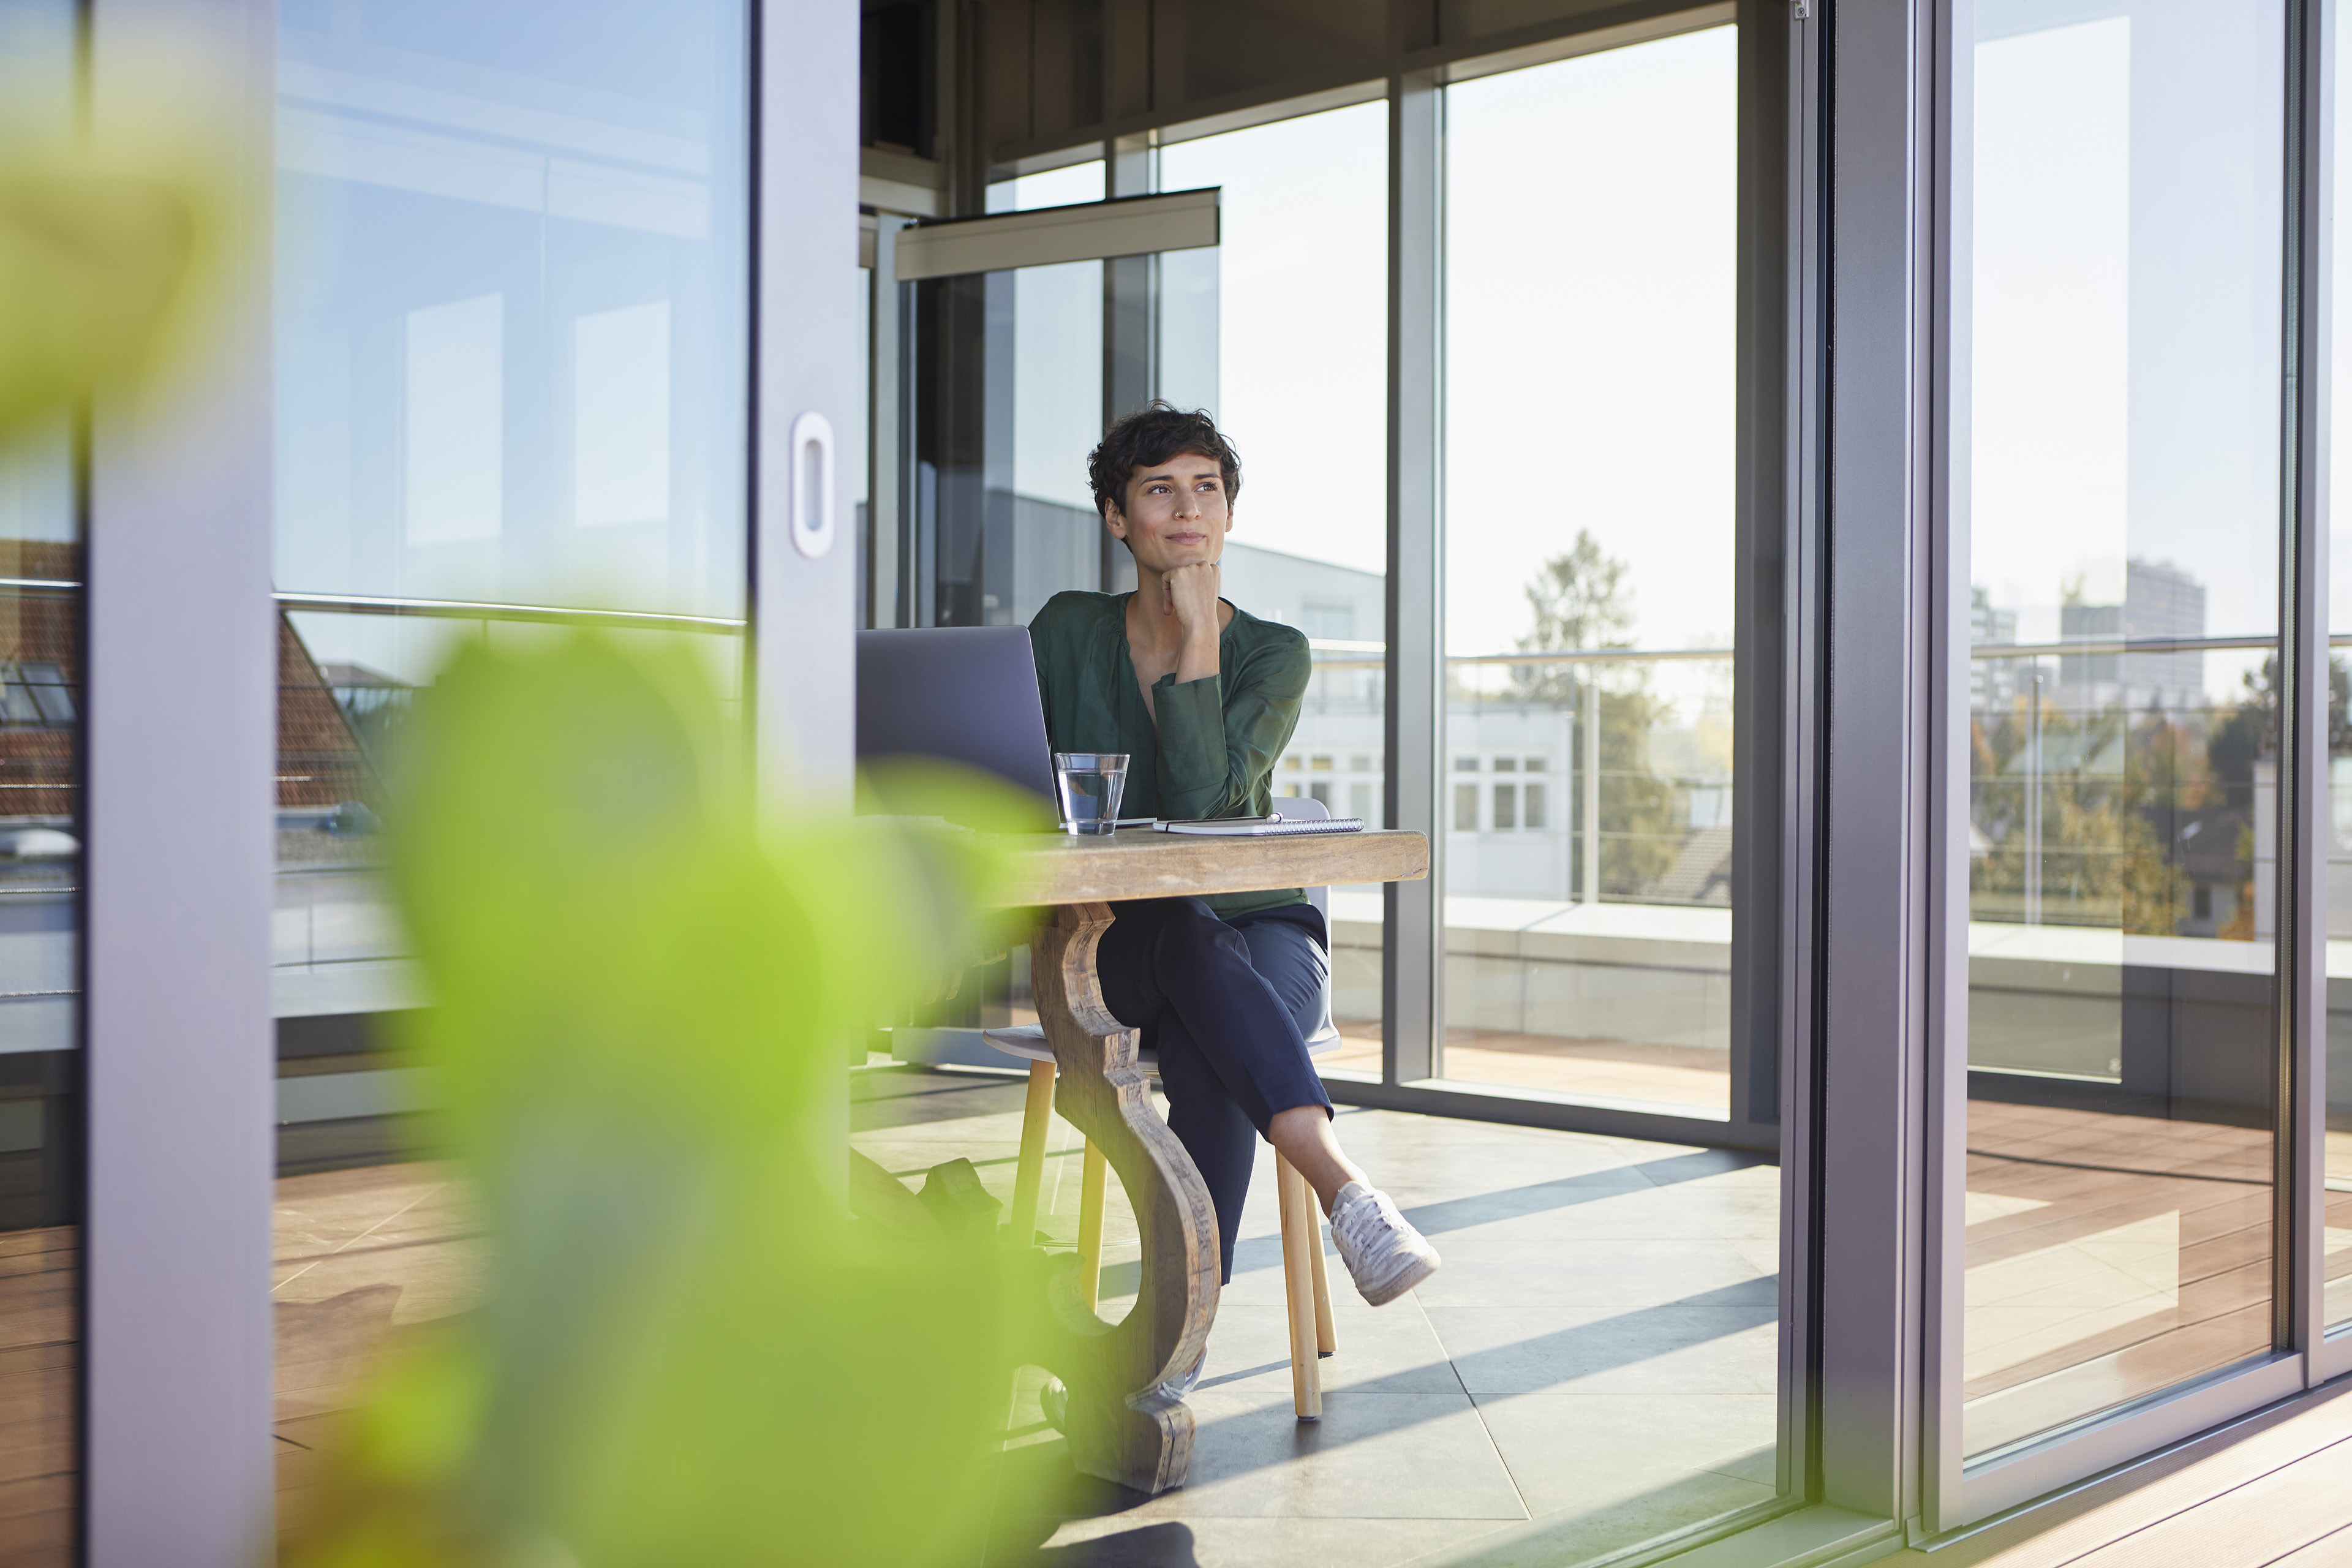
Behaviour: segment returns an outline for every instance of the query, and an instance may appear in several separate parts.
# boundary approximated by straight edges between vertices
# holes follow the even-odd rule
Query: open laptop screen
[[[892,758],[947,761],[992,774],[1036,798],[1040,831],[1057,826],[1051,762],[1029,633],[1020,626],[860,631],[856,642],[856,753],[861,766]],[[937,801],[892,800],[886,782],[877,787],[882,810],[910,815],[939,815]]]

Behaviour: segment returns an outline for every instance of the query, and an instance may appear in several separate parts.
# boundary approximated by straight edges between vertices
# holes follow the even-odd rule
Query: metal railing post
[[[1587,671],[1583,690],[1583,763],[1580,783],[1583,855],[1580,874],[1580,903],[1590,907],[1600,902],[1600,763],[1601,759],[1600,672],[1597,665]]]

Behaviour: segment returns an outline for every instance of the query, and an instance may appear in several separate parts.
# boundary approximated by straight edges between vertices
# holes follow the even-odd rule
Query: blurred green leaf
[[[316,1567],[540,1563],[602,1568],[800,1563],[899,1568],[972,1562],[985,1523],[1014,1357],[1038,1290],[992,1237],[911,1237],[847,1216],[842,1044],[988,938],[971,915],[1000,868],[976,834],[908,835],[843,820],[762,832],[702,668],[684,651],[645,653],[585,635],[525,652],[469,646],[417,706],[390,825],[396,889],[436,1005],[415,1016],[407,1049],[447,1088],[447,1140],[472,1175],[490,1240],[485,1303],[391,1360],[329,1454],[311,1519],[285,1561]]]
[[[158,175],[24,161],[0,147],[0,437],[147,367],[179,301],[198,245],[206,205],[192,185]]]

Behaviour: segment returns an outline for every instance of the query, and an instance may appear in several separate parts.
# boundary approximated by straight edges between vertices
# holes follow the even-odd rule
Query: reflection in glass
[[[81,920],[79,766],[82,559],[70,437],[63,426],[0,448],[0,1488],[9,1499],[10,1563],[66,1564],[73,1561],[76,1500],[81,1131],[79,950]]]
[[[923,625],[1024,625],[1055,592],[1100,588],[1105,557],[1087,477],[1087,457],[1102,431],[1103,262],[1082,262],[930,279],[916,285],[916,332],[922,344],[916,401],[918,580],[929,602],[918,607]],[[1103,199],[1103,166],[1097,160],[1000,183],[988,192],[990,212],[1024,211]]]
[[[1308,637],[1317,667],[1291,745],[1275,776],[1275,794],[1320,799],[1333,814],[1380,824],[1384,807],[1384,653],[1386,638],[1386,106],[1376,102],[1176,144],[1161,152],[1161,189],[1222,188],[1221,247],[1160,258],[1163,394],[1185,405],[1209,407],[1241,454],[1244,479],[1222,568],[1223,595],[1257,616],[1297,626]],[[1316,1059],[1324,1070],[1380,1075],[1384,901],[1374,886],[1333,889],[1330,900],[1333,1009],[1343,1044]]]
[[[1966,1453],[1981,1456],[2271,1348],[2275,1014],[2280,198],[2283,40],[2275,9],[2243,5],[2225,16],[2158,3],[2097,18],[2024,0],[1980,9],[1975,57],[1970,919],[1963,1423]]]
[[[1447,614],[1446,1075],[1675,1114],[1728,1114],[1734,496],[1737,29],[1718,27],[1473,81],[1447,89]],[[1531,194],[1524,150],[1532,146],[1588,146],[1597,154],[1552,163]],[[1544,258],[1544,284],[1529,287],[1528,257]]]
[[[504,0],[485,16],[374,4],[297,0],[284,7],[278,49],[278,585],[289,590],[735,616],[740,614],[745,219],[740,7],[716,0],[669,8],[610,0],[583,7]]]
[[[79,745],[82,552],[75,443],[68,422],[63,419],[0,444],[0,1558],[23,1568],[65,1568],[77,1560],[80,1378],[82,1080],[79,992],[80,887]],[[0,135],[15,144],[66,142],[72,123],[78,8],[68,0],[0,0]]]
[[[1100,527],[1087,479],[1087,458],[1101,433],[1103,263],[1091,261],[1020,269],[1011,273],[1013,377],[1009,412],[999,398],[992,412],[1009,415],[1012,424],[1012,501],[1014,558],[1010,616],[982,616],[989,622],[1025,623],[1053,594],[1066,588],[1097,589],[1101,569]],[[1098,201],[1104,197],[1104,165],[1095,161],[997,184],[988,192],[990,211],[1018,211]]]
[[[2328,849],[2325,897],[2326,940],[2326,1097],[2324,1323],[2333,1328],[2352,1320],[2352,528],[2331,521],[2330,669],[2328,698],[2329,784],[2320,834]],[[2331,360],[2339,384],[2352,362],[2352,324],[2344,315],[2352,280],[2352,252],[2339,242],[2334,248],[2335,342]],[[2332,451],[2352,454],[2352,404],[2338,394],[2333,397]],[[2346,155],[2352,151],[2352,116],[2336,115],[2336,211],[2342,210]],[[2339,26],[2336,35],[2337,82],[2352,61],[2352,34]],[[2352,517],[2352,507],[2334,500],[2335,518]]]
[[[278,37],[277,582],[280,594],[275,991],[278,1045],[278,1424],[281,1487],[299,1487],[315,1432],[349,1399],[363,1358],[388,1329],[465,1308],[477,1268],[462,1197],[420,1139],[431,1088],[386,1053],[388,1023],[420,998],[381,881],[385,773],[411,700],[463,638],[545,638],[562,626],[464,606],[501,605],[704,617],[695,637],[728,691],[739,689],[745,595],[746,176],[744,8],[731,0],[597,0],[585,5],[502,0],[462,13],[359,0],[285,0]]]

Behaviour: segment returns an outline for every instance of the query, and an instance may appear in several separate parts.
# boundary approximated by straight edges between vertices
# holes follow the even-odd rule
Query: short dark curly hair
[[[1214,459],[1220,464],[1229,506],[1237,499],[1241,482],[1241,466],[1237,452],[1204,410],[1182,411],[1159,399],[1116,423],[1089,455],[1089,479],[1098,513],[1107,519],[1111,504],[1125,505],[1125,489],[1136,471],[1189,452]]]

